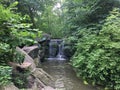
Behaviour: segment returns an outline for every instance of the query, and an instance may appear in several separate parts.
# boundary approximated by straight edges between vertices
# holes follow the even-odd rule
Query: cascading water
[[[58,51],[59,49],[58,53],[57,58],[62,58],[62,50],[61,45],[58,45]]]
[[[54,45],[57,45],[57,42],[55,40],[50,40],[50,43],[49,43],[49,58],[54,58],[55,57],[55,49],[57,48]],[[53,45],[53,44],[55,44]]]
[[[49,56],[48,60],[66,60],[65,56],[63,52],[64,46],[63,40],[61,39],[51,39],[49,45]]]

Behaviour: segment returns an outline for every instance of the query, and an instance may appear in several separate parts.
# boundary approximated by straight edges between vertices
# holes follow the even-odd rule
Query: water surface
[[[56,90],[98,90],[97,88],[89,85],[84,85],[82,81],[83,80],[78,79],[75,74],[74,70],[72,68],[69,64],[68,62],[60,60],[51,60],[44,62],[42,65],[43,69],[53,77],[55,78],[55,84]]]

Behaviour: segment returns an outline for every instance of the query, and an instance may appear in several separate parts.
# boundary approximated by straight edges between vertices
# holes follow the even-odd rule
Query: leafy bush
[[[12,68],[8,66],[0,66],[0,86],[6,85],[10,83],[11,81]]]
[[[84,34],[81,31],[80,34],[83,34],[84,38],[83,36],[79,41],[77,46],[77,50],[72,60],[72,64],[73,66],[76,70],[78,76],[81,77],[85,80],[93,84],[97,84],[105,86],[107,88],[114,90],[120,90],[120,60],[119,56],[120,50],[120,26],[119,28],[120,22],[120,10],[115,8],[113,11],[111,11],[109,16],[107,17],[106,22],[103,26],[101,31],[100,31],[99,35],[94,34],[90,34],[86,36],[86,34]]]
[[[18,62],[22,62],[22,56],[17,54],[16,53],[16,46],[29,45],[31,45],[35,43],[34,39],[37,37],[40,37],[42,32],[37,29],[31,29],[32,25],[32,24],[26,22],[29,20],[29,16],[28,15],[22,16],[20,14],[13,11],[12,12],[12,8],[17,5],[17,2],[12,3],[9,7],[4,7],[1,3],[0,6],[0,13],[1,11],[0,18],[0,64],[3,65],[8,65],[6,64],[10,61]]]
[[[30,71],[28,70],[24,70],[20,69],[20,73],[18,70],[18,72],[14,72],[12,75],[12,81],[15,85],[17,87],[21,89],[23,88],[27,88],[28,86],[28,79],[27,79],[30,75]],[[19,68],[18,67],[18,69],[19,69]]]
[[[1,86],[6,85],[13,80],[15,84],[19,87],[24,87],[26,84],[27,76],[30,75],[26,73],[28,72],[25,72],[20,75],[13,77],[11,77],[12,72],[11,71],[12,69],[8,66],[7,66],[9,62],[13,62],[22,63],[24,59],[24,55],[20,54],[21,53],[16,52],[16,46],[22,46],[23,44],[26,45],[30,45],[34,44],[34,40],[36,37],[40,37],[42,32],[37,29],[31,29],[32,25],[32,24],[26,22],[30,19],[29,18],[27,15],[23,16],[20,15],[20,14],[13,11],[12,10],[17,4],[17,2],[16,2],[7,7],[8,6],[4,7],[1,3],[0,6],[0,38],[0,65],[3,65],[1,66],[0,67],[0,84]]]

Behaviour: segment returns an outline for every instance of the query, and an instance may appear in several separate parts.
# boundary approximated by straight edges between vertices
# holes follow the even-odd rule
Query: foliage
[[[28,86],[27,87],[28,83],[28,78],[30,75],[30,71],[28,70],[23,70],[19,72],[14,72],[12,75],[12,81],[15,85],[17,87],[21,89],[23,88],[27,88]]]
[[[23,63],[25,57],[22,53],[15,51],[17,52],[14,52],[13,62],[15,62],[21,64]]]
[[[58,4],[54,2],[52,3],[47,3],[46,8],[45,6],[45,11],[40,15],[42,16],[38,18],[38,24],[40,25],[37,25],[40,29],[41,30],[49,34],[51,34],[52,38],[59,38],[63,37],[62,26],[61,16],[60,12],[58,8],[54,8],[56,7],[54,6]]]
[[[70,59],[74,54],[76,50],[76,45],[78,38],[73,36],[70,37],[66,38],[65,37],[63,44],[64,42],[64,46],[63,51],[66,57]]]
[[[99,34],[100,35],[93,34],[93,33],[86,35],[88,33],[82,33],[86,30],[82,30],[83,31],[79,32],[82,36],[83,35],[79,41],[77,45],[77,50],[72,60],[72,65],[73,63],[74,68],[76,68],[77,75],[80,77],[83,77],[83,79],[93,84],[97,84],[102,85],[113,90],[119,90],[120,88],[120,76],[119,78],[120,70],[120,64],[119,66],[120,61],[119,56],[120,48],[119,43],[120,45],[120,30],[119,26],[120,20],[120,10],[117,8],[113,9],[114,10],[110,12],[110,14],[105,21],[105,23],[102,28],[102,29]],[[89,29],[85,29],[87,30]]]
[[[29,17],[30,16],[26,15],[23,17],[19,14],[12,11],[12,7],[13,9],[14,7],[17,3],[16,2],[12,4],[11,3],[10,7],[4,7],[1,3],[0,6],[0,13],[1,11],[0,18],[0,25],[1,23],[0,30],[0,64],[4,65],[8,63],[10,61],[16,61],[16,62],[18,61],[16,56],[17,55],[15,50],[16,46],[21,46],[26,44],[27,45],[31,45],[34,43],[34,39],[37,37],[40,37],[42,32],[37,29],[31,29],[31,26],[32,24],[25,22],[30,19],[29,18]]]
[[[0,13],[1,11],[0,18],[0,65],[4,65],[2,66],[0,66],[0,85],[4,85],[9,84],[10,81],[11,83],[11,79],[15,78],[14,77],[11,77],[11,69],[12,68],[8,67],[8,63],[11,62],[22,63],[24,59],[24,55],[23,55],[20,53],[16,52],[16,46],[18,46],[31,45],[35,43],[35,38],[37,37],[41,37],[41,33],[43,33],[37,29],[33,29],[32,26],[31,22],[30,24],[29,21],[30,19],[28,15],[21,16],[21,14],[20,13],[16,13],[14,9],[18,2],[11,3],[9,2],[6,0],[6,2],[2,1],[0,3],[3,3],[1,4],[0,5]],[[28,75],[26,72],[19,77],[16,78],[18,79],[15,79],[15,84],[19,84],[17,85],[23,87],[27,81],[26,82],[26,78]],[[9,3],[9,5],[5,3]]]
[[[8,66],[0,66],[0,86],[1,86],[5,85],[10,84],[11,80],[11,76],[12,72],[11,73],[12,69],[12,68]]]
[[[63,6],[63,17],[62,17],[64,21],[63,27],[63,31],[65,35],[72,35],[78,31],[82,28],[94,28],[94,29],[99,31],[101,28],[104,22],[104,20],[112,9],[114,7],[118,7],[120,3],[119,1],[115,0],[66,0]]]
[[[93,84],[98,84],[103,85],[112,89],[118,90],[120,89],[119,82],[120,81],[119,74],[120,73],[118,69],[119,68],[119,64],[120,62],[118,54],[119,52],[119,19],[119,11],[115,10],[112,10],[114,11],[110,13],[110,17],[109,15],[109,11],[110,11],[115,7],[119,7],[120,3],[118,0],[90,0],[92,1],[86,0],[66,0],[66,1],[63,7],[64,8],[64,12],[63,17],[65,19],[63,28],[64,26],[63,32],[65,33],[65,37],[67,34],[67,40],[71,39],[69,40],[76,39],[73,41],[78,40],[72,45],[77,45],[76,48],[77,49],[71,61],[74,68],[76,68],[77,75],[80,77],[84,77],[82,78]],[[112,18],[114,19],[109,19]]]
[[[12,1],[17,1],[19,2],[17,6],[18,10],[17,8],[17,12],[19,12],[23,15],[28,15],[30,18],[29,22],[33,24],[31,27],[34,28],[39,28],[39,30],[43,31],[43,32],[51,34],[53,37],[54,38],[58,38],[62,37],[62,34],[61,30],[62,28],[59,18],[59,16],[54,14],[56,13],[54,12],[58,11],[56,12],[59,13],[59,10],[54,11],[53,12],[53,8],[54,8],[56,4],[59,0],[9,0]]]

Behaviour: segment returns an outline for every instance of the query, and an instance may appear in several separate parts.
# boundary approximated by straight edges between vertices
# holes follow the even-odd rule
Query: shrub
[[[21,68],[19,72],[19,70],[16,72],[13,71],[12,77],[12,81],[15,85],[17,87],[21,89],[23,88],[27,88],[28,86],[28,78],[30,75],[30,71],[28,70],[22,70]],[[19,69],[19,68],[18,67],[18,69]]]
[[[10,84],[11,80],[12,68],[8,66],[0,66],[0,86],[1,86],[5,85]]]
[[[12,4],[8,7],[4,7],[1,3],[0,6],[0,10],[1,14],[0,15],[0,64],[3,65],[7,65],[8,62],[13,61],[21,62],[22,59],[19,59],[18,56],[20,55],[21,58],[21,55],[16,54],[16,46],[22,46],[23,44],[26,45],[30,45],[34,44],[34,40],[36,36],[40,37],[42,32],[37,29],[31,29],[32,24],[28,23],[26,23],[29,19],[28,15],[22,16],[18,13],[14,13],[16,12],[12,11],[12,7],[13,9],[15,5],[16,7],[17,2],[16,2]]]
[[[120,26],[119,28],[120,22],[120,14],[119,9],[114,8],[113,11],[110,12],[110,16],[107,17],[106,22],[103,26],[101,31],[100,31],[99,35],[91,34],[87,36],[83,37],[85,38],[82,37],[77,46],[78,49],[77,50],[72,60],[72,64],[76,70],[78,76],[83,78],[85,80],[93,84],[97,84],[102,85],[110,89],[115,90],[120,90],[120,60],[119,56],[120,50]]]

